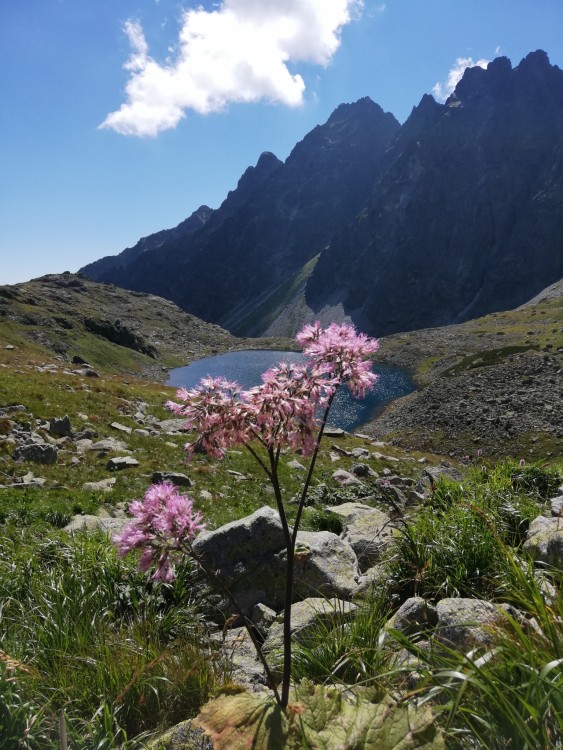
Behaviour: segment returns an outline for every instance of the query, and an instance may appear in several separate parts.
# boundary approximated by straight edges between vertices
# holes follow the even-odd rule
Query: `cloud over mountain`
[[[178,41],[169,58],[161,63],[152,58],[140,22],[129,19],[124,28],[132,49],[131,54],[124,67],[131,73],[125,88],[126,100],[117,111],[110,113],[100,126],[126,135],[156,136],[160,131],[175,127],[189,109],[204,114],[224,109],[230,102],[253,102],[262,99],[295,107],[302,103],[305,84],[301,75],[289,69],[298,62],[305,62],[324,66],[329,63],[340,44],[340,31],[363,8],[363,0],[223,0],[217,9],[210,11],[201,7],[184,11]]]
[[[457,57],[455,64],[450,68],[446,82],[437,82],[434,86],[432,90],[435,97],[438,101],[445,101],[455,89],[456,85],[461,79],[466,68],[477,66],[486,69],[490,61],[484,58],[480,59],[475,62],[471,57]]]

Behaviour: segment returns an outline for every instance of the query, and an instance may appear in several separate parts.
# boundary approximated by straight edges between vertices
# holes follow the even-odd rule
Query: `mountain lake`
[[[235,381],[245,389],[259,384],[263,372],[282,361],[300,363],[306,361],[302,353],[272,350],[248,350],[228,353],[198,360],[188,365],[170,370],[167,384],[176,387],[194,388],[203,377],[210,376],[216,377],[221,376],[231,381]],[[379,379],[372,390],[362,400],[354,398],[346,387],[338,392],[329,417],[329,425],[349,431],[356,429],[370,420],[389,402],[413,391],[416,387],[406,370],[391,366],[374,364],[373,371],[379,375]]]

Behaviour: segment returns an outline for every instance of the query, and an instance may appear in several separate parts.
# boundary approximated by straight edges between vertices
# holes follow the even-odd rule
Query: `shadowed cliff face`
[[[492,311],[514,307],[563,275],[563,72],[550,65],[544,52],[531,53],[514,71],[506,58],[498,58],[486,69],[470,68],[444,106],[425,96],[412,113],[386,155],[381,176],[370,201],[356,221],[342,231],[321,256],[307,287],[307,301],[313,310],[322,308],[328,295],[340,297],[348,315],[379,334],[462,321]]]
[[[334,231],[351,219],[363,206],[374,184],[385,148],[400,127],[394,117],[366,98],[350,105],[341,105],[324,125],[316,127],[294,149],[284,164],[272,154],[262,154],[256,166],[247,170],[236,188],[197,232],[167,237],[157,248],[144,252],[120,268],[111,268],[96,278],[133,289],[161,294],[205,319],[218,321],[236,330],[239,321],[252,311],[255,304],[288,280],[327,245]],[[82,270],[87,275],[91,273],[91,266]]]
[[[545,52],[530,53],[514,70],[506,57],[496,58],[485,71],[478,67],[466,70],[454,93],[443,106],[426,94],[402,127],[368,98],[338,107],[326,123],[315,128],[295,147],[285,164],[267,152],[242,177],[238,185],[215,212],[204,207],[175,229],[157,233],[112,259],[106,258],[81,270],[87,275],[131,289],[155,293],[172,300],[187,311],[239,333],[259,335],[280,312],[288,322],[287,335],[305,320],[328,314],[354,320],[362,329],[379,335],[466,320],[488,312],[516,306],[563,276],[563,72],[550,64]]]

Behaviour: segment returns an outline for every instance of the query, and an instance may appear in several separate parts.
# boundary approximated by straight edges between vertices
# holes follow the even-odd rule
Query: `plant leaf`
[[[193,725],[206,731],[212,740],[215,750],[301,750],[304,746],[310,750],[413,750],[420,748],[427,750],[444,750],[443,736],[434,724],[434,718],[430,708],[399,704],[387,695],[377,704],[358,696],[348,701],[337,688],[327,688],[303,681],[296,690],[297,703],[289,706],[285,712],[268,696],[243,693],[221,696],[205,705]]]

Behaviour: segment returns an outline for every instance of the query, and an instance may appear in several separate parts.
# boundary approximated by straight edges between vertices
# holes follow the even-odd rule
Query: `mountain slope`
[[[307,285],[306,298],[313,312],[319,311],[335,297],[341,300],[345,313],[367,330],[381,334],[466,320],[487,312],[515,307],[563,275],[563,72],[550,65],[545,53],[537,52],[530,55],[513,71],[507,58],[498,58],[486,69],[468,68],[453,94],[443,106],[424,96],[388,152],[383,174],[368,205],[354,223],[342,231],[323,253]]]
[[[236,188],[200,230],[188,236],[167,238],[159,247],[141,254],[119,270],[111,269],[96,278],[133,289],[153,292],[165,296],[196,315],[241,333],[240,325],[254,309],[275,294],[327,245],[333,233],[361,209],[373,187],[386,146],[399,129],[398,121],[366,97],[353,104],[339,106],[325,124],[314,129],[297,145],[284,164],[271,154],[262,154],[255,168],[248,169]],[[93,272],[89,265],[82,270],[87,276]]]

